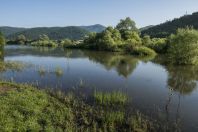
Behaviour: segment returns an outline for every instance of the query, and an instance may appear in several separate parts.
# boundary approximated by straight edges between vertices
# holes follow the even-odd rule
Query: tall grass
[[[39,75],[44,76],[46,73],[47,72],[45,68],[43,67],[39,67],[38,70]]]
[[[56,67],[54,73],[55,71],[56,76],[62,76],[63,75],[63,71],[60,67]]]
[[[94,99],[100,104],[104,105],[119,104],[125,104],[127,101],[127,95],[121,92],[115,92],[109,93],[99,92],[95,91],[94,94]]]

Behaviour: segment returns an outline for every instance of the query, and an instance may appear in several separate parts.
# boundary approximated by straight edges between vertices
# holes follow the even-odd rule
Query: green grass
[[[0,71],[5,71],[9,70],[16,71],[20,71],[29,66],[29,65],[19,61],[4,61],[6,62],[0,61]]]
[[[94,94],[94,98],[96,101],[97,102],[100,104],[106,105],[115,104],[125,104],[127,102],[127,98],[126,94],[125,94],[121,92],[115,92],[109,93],[99,92],[95,91]]]
[[[42,131],[46,132],[51,131],[61,132],[66,131],[70,132],[75,131],[89,131],[93,132],[102,131],[124,131],[147,132],[153,132],[161,130],[158,122],[154,122],[141,114],[137,113],[128,113],[126,109],[116,109],[116,110],[112,107],[106,107],[105,110],[103,106],[88,103],[84,98],[77,96],[72,92],[66,93],[59,91],[52,91],[40,90],[33,87],[29,85],[21,85],[13,83],[5,82],[0,82],[0,131]],[[103,94],[95,92],[94,96],[99,95],[96,98],[100,97],[101,95],[106,98],[102,100],[104,100],[111,104],[125,103],[127,99],[126,95],[120,92],[108,93]]]
[[[49,96],[46,92],[38,90],[29,86],[18,85],[1,83],[1,87],[5,87],[10,90],[6,92],[0,94],[0,104],[1,102],[0,109],[1,109],[0,114],[0,131],[37,131],[42,130],[47,131],[64,130],[65,128],[69,128],[73,126],[69,123],[73,121],[73,115],[70,108],[66,106],[55,98]]]

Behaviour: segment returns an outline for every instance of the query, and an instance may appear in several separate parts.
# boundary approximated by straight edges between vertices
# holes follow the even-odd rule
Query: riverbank
[[[168,128],[166,128],[155,121],[148,118],[139,112],[131,113],[126,109],[127,101],[127,96],[124,94],[119,92],[109,93],[103,93],[95,91],[88,101],[87,97],[80,96],[83,94],[75,95],[75,92],[63,93],[59,91],[41,90],[32,86],[26,84],[22,85],[9,82],[0,82],[0,110],[0,131],[153,131],[164,130]]]

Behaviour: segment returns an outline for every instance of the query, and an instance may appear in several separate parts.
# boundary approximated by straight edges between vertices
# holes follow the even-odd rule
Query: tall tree
[[[22,34],[18,36],[17,35],[17,40],[16,40],[18,44],[25,44],[26,40],[26,37]]]
[[[119,24],[118,22],[118,26],[117,24],[116,28],[117,29],[121,32],[128,31],[136,31],[137,33],[138,30],[136,26],[136,23],[129,17],[125,18],[127,19],[121,19]]]

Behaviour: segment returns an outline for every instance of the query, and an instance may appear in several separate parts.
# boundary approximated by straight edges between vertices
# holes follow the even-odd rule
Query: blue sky
[[[187,12],[189,14],[193,12],[198,11],[198,0],[0,0],[0,26],[7,26],[28,27],[49,26],[47,27],[56,26],[84,25],[101,24],[106,26],[110,25],[114,26],[118,23],[120,19],[128,16],[135,20],[138,27],[141,27],[149,25],[158,24],[163,22],[183,15]]]

